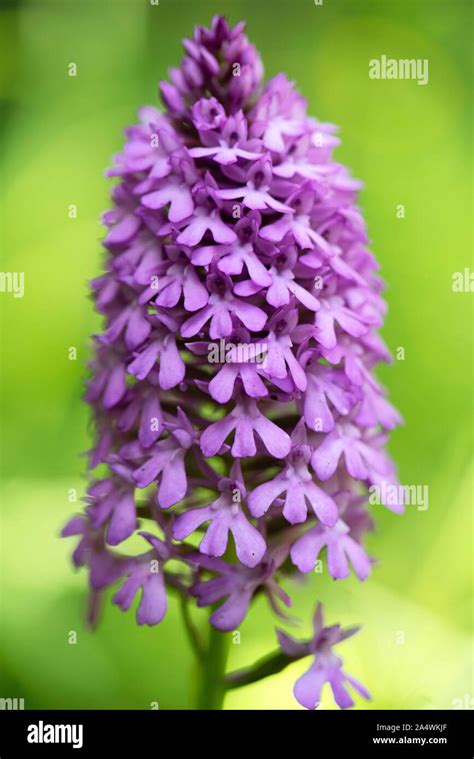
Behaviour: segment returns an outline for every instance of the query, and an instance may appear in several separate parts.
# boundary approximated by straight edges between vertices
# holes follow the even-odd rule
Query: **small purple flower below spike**
[[[366,688],[354,678],[348,675],[342,668],[342,660],[332,652],[332,648],[357,632],[358,628],[343,630],[338,624],[328,628],[323,626],[323,610],[319,603],[313,620],[314,634],[312,639],[306,643],[298,642],[279,629],[277,633],[282,650],[290,657],[300,658],[309,655],[314,656],[314,661],[310,667],[296,682],[294,688],[294,694],[297,701],[307,709],[314,709],[319,706],[322,688],[326,682],[330,685],[335,701],[340,708],[347,708],[353,706],[354,702],[349,687],[366,699],[370,699],[370,695]]]

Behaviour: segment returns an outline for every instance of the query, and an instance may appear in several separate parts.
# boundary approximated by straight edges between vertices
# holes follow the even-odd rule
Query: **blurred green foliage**
[[[472,265],[472,233],[469,221],[471,161],[469,95],[471,91],[469,0],[325,0],[321,7],[308,0],[160,0],[158,7],[145,0],[29,0],[2,3],[0,41],[2,108],[2,271],[25,271],[25,298],[0,293],[3,316],[2,455],[3,479],[1,538],[1,697],[24,697],[28,708],[146,708],[156,700],[162,708],[192,708],[195,691],[195,673],[175,601],[160,628],[138,629],[132,616],[107,605],[100,630],[92,634],[83,627],[86,575],[73,573],[68,560],[71,543],[57,539],[59,529],[75,506],[67,501],[70,488],[83,492],[84,460],[79,453],[89,446],[87,411],[81,400],[90,333],[99,326],[87,296],[87,281],[101,269],[99,212],[107,207],[109,188],[102,171],[122,144],[121,128],[132,122],[141,103],[157,103],[157,81],[181,59],[180,41],[198,23],[207,24],[215,13],[225,11],[233,22],[246,18],[248,34],[262,54],[268,77],[284,69],[308,99],[310,113],[341,125],[342,145],[337,154],[367,185],[360,199],[388,290],[389,312],[383,334],[390,348],[404,347],[406,357],[379,372],[407,424],[393,435],[391,446],[403,483],[429,485],[429,509],[398,517],[376,506],[377,531],[370,539],[370,550],[381,560],[367,584],[351,579],[337,584],[315,574],[305,583],[287,588],[295,599],[295,615],[305,620],[300,634],[307,633],[315,600],[324,601],[329,622],[363,623],[363,631],[341,647],[349,671],[369,686],[375,696],[368,708],[451,708],[454,701],[474,692],[470,676],[472,502],[472,294],[451,292],[452,274]],[[308,663],[302,661],[272,679],[230,694],[227,708],[298,708],[291,695],[292,681]],[[246,665],[274,647],[273,619],[261,600],[242,628],[240,645],[231,646],[231,667]],[[414,81],[370,81],[367,61],[383,54],[397,58],[429,58],[429,85],[422,87]],[[68,361],[68,347],[77,346],[78,361]],[[68,205],[77,204],[78,218],[68,218]],[[67,75],[70,62],[77,63],[77,78]],[[77,645],[67,643],[71,630],[78,631]],[[405,205],[405,219],[395,216],[398,204]],[[203,612],[195,617],[204,626]]]

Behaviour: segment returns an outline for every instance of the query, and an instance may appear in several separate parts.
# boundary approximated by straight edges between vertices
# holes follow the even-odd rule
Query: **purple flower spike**
[[[141,107],[137,124],[127,129],[125,146],[106,175],[116,178],[111,209],[104,214],[105,272],[91,283],[93,299],[105,325],[95,337],[86,399],[93,411],[95,441],[89,458],[90,480],[83,515],[75,516],[63,530],[64,537],[77,536],[73,564],[89,568],[91,596],[89,620],[96,623],[102,590],[117,583],[113,603],[124,611],[136,603],[137,624],[156,625],[165,617],[169,589],[201,607],[211,607],[210,624],[219,631],[232,631],[247,617],[255,596],[264,594],[276,615],[292,603],[280,580],[300,577],[318,565],[333,578],[368,578],[373,563],[362,546],[372,523],[369,495],[379,490],[378,502],[400,514],[405,503],[386,449],[387,433],[402,422],[373,373],[377,364],[391,358],[378,333],[386,312],[378,270],[356,200],[361,184],[331,155],[339,143],[334,126],[307,116],[305,100],[283,73],[262,86],[263,70],[259,55],[244,35],[244,23],[231,28],[225,19],[216,16],[209,28],[197,27],[192,38],[184,40],[184,61],[160,87],[163,108]],[[364,688],[346,674],[332,647],[349,635],[337,626],[324,628],[319,607],[313,640],[302,645],[279,632],[283,652],[277,662],[312,653],[316,661],[294,686],[298,702],[314,709],[325,681],[329,682],[339,707],[352,706],[349,687],[368,697]],[[127,541],[139,534],[147,541],[146,551],[129,554]],[[151,532],[138,533],[143,518]]]

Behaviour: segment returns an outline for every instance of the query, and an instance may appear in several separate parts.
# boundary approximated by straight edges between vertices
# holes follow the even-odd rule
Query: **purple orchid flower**
[[[272,380],[286,379],[290,375],[297,390],[305,391],[307,384],[306,375],[302,368],[293,351],[293,339],[298,322],[299,314],[296,308],[285,307],[277,310],[268,322],[269,333],[266,339],[267,350],[263,367],[267,376]]]
[[[210,295],[208,304],[196,314],[185,321],[181,329],[181,336],[187,338],[195,336],[210,319],[209,335],[212,339],[227,338],[233,331],[232,314],[248,329],[253,332],[260,331],[264,326],[267,318],[265,312],[260,308],[236,297],[232,292],[232,282],[230,278],[220,272],[214,272],[208,275],[206,282]]]
[[[170,261],[166,269],[162,268],[164,273],[156,276],[156,280],[142,295],[140,301],[146,303],[153,299],[156,306],[168,309],[175,308],[183,295],[184,309],[191,312],[201,309],[207,304],[209,297],[208,291],[198,277],[195,269],[190,263],[185,253],[174,246],[168,246],[167,251]]]
[[[348,421],[339,421],[336,425],[334,430],[327,435],[321,444],[314,452],[312,456],[312,464],[319,478],[324,481],[329,479],[335,472],[342,454],[344,454],[347,471],[356,480],[374,479],[374,473],[387,474],[391,473],[391,464],[383,452],[377,450],[366,441],[358,427]]]
[[[339,171],[339,166],[327,161],[327,149],[337,147],[339,143],[338,139],[332,136],[336,128],[330,124],[318,124],[318,132],[309,131],[293,141],[284,158],[274,169],[274,174],[280,178],[291,179],[296,176],[317,182],[322,182],[324,178]],[[324,148],[315,146],[315,139],[316,133],[320,142],[324,144]]]
[[[325,525],[332,526],[336,523],[338,515],[337,506],[333,499],[319,487],[315,483],[308,467],[311,457],[311,447],[307,444],[305,433],[300,422],[293,432],[291,440],[293,444],[286,468],[272,480],[257,487],[249,496],[249,509],[253,516],[260,517],[266,513],[274,501],[286,492],[286,498],[283,510],[284,517],[292,524],[302,523],[306,521],[308,509],[307,503],[321,522]]]
[[[86,500],[88,504],[88,513],[93,527],[97,528],[108,522],[106,540],[111,545],[117,545],[128,537],[135,531],[137,524],[136,508],[134,496],[134,484],[131,469],[127,472],[123,466],[122,477],[116,476],[97,481],[90,486]]]
[[[345,416],[349,413],[354,404],[354,397],[350,391],[351,387],[344,376],[339,370],[320,364],[316,359],[315,351],[309,351],[305,354],[300,356],[300,362],[305,368],[305,375],[307,382],[305,389],[303,407],[305,423],[308,429],[314,429],[324,432],[331,432],[334,428],[336,415]]]
[[[159,86],[164,110],[151,106],[139,110],[138,123],[125,131],[125,145],[106,175],[117,178],[110,209],[104,215],[105,271],[91,283],[92,296],[105,324],[94,340],[86,398],[92,409],[94,441],[88,459],[90,481],[83,514],[70,520],[62,534],[78,539],[72,562],[89,570],[89,622],[97,622],[103,591],[119,582],[113,602],[126,611],[139,593],[138,624],[157,625],[165,615],[169,588],[181,596],[185,623],[200,661],[211,669],[212,645],[203,646],[187,608],[194,599],[200,607],[212,606],[209,623],[218,631],[235,631],[248,613],[255,596],[264,593],[276,615],[292,603],[280,583],[300,578],[324,555],[331,577],[343,580],[353,571],[363,581],[373,565],[364,548],[365,535],[374,526],[369,506],[373,491],[380,491],[379,501],[396,513],[403,512],[405,498],[386,448],[387,432],[402,422],[374,374],[377,364],[391,357],[378,332],[386,314],[382,282],[357,200],[361,184],[332,155],[339,143],[334,126],[306,115],[306,102],[283,73],[262,86],[263,66],[258,54],[245,35],[243,22],[233,27],[217,16],[209,28],[197,26],[191,39],[184,40],[184,59]],[[324,682],[329,682],[340,707],[352,706],[348,685],[366,697],[368,692],[346,674],[331,648],[350,634],[337,626],[324,628],[321,609],[317,610],[314,640],[300,644],[282,633],[277,664],[285,666],[296,656],[315,654],[315,662],[294,688],[297,700],[314,709]],[[148,541],[147,551],[137,556],[128,545],[138,533]],[[140,532],[142,518],[151,532]],[[221,693],[224,672],[216,679]]]
[[[169,205],[168,218],[170,222],[177,223],[187,219],[194,212],[194,204],[191,189],[199,178],[192,162],[185,156],[177,156],[171,159],[174,170],[174,174],[160,181],[158,188],[143,195],[141,199],[142,204],[148,209],[157,210]]]
[[[156,178],[162,178],[171,173],[171,167],[168,156],[182,144],[173,131],[169,129],[166,120],[156,108],[146,107],[139,110],[140,125],[129,127],[125,133],[129,139],[122,153],[115,156],[117,166],[106,171],[106,176],[113,177],[118,176],[125,177],[141,172],[150,172],[150,175]]]
[[[223,599],[227,599],[210,616],[209,621],[219,631],[232,631],[239,626],[247,614],[253,597],[259,590],[264,592],[274,612],[284,617],[278,602],[291,607],[291,600],[275,580],[275,574],[285,559],[288,551],[283,547],[272,553],[267,552],[260,563],[253,567],[247,567],[241,564],[231,565],[221,559],[198,556],[194,560],[197,567],[213,572],[216,576],[208,580],[197,580],[192,587],[191,593],[198,599],[197,606],[203,607],[215,604]],[[192,554],[187,560],[193,560]]]
[[[138,488],[146,488],[161,475],[157,495],[157,501],[161,508],[166,509],[182,500],[187,492],[187,477],[184,459],[188,451],[195,442],[195,436],[193,428],[185,414],[178,407],[176,423],[165,423],[171,434],[166,438],[157,442],[151,447],[143,451],[135,441],[123,447],[121,453],[125,460],[139,460],[146,457],[146,461],[133,471],[132,476]]]
[[[227,547],[228,533],[231,532],[235,542],[237,557],[245,566],[254,567],[259,563],[265,553],[266,547],[265,541],[261,534],[248,520],[242,508],[242,501],[247,496],[238,459],[233,466],[229,478],[223,478],[219,483],[218,488],[221,494],[218,499],[214,501],[208,506],[189,510],[179,516],[173,526],[173,537],[177,540],[182,540],[187,537],[205,522],[210,522],[210,526],[200,544],[199,550],[206,555],[218,557],[223,555]]]
[[[289,235],[294,243],[303,249],[312,249],[316,246],[327,256],[331,255],[331,248],[325,239],[312,227],[310,215],[315,198],[314,191],[304,189],[297,192],[290,200],[294,214],[284,216],[275,223],[263,227],[260,234],[262,238],[273,243],[280,242]]]
[[[89,380],[86,395],[86,400],[91,403],[95,403],[100,402],[104,409],[110,409],[114,407],[122,400],[126,393],[126,368],[120,360],[118,356],[108,351],[104,346],[97,350],[95,359],[90,366],[94,371],[94,376]]]
[[[176,242],[181,245],[194,246],[198,244],[202,239],[205,233],[209,231],[212,235],[215,242],[229,244],[236,240],[236,233],[226,225],[220,217],[218,209],[210,210],[204,206],[199,206],[195,208],[193,216],[185,223],[185,229],[176,237]]]
[[[293,544],[291,550],[291,559],[301,572],[305,573],[314,569],[318,557],[323,548],[327,548],[327,563],[329,572],[334,579],[342,579],[350,576],[349,561],[353,565],[356,575],[360,580],[364,580],[369,576],[371,569],[371,563],[363,549],[349,534],[349,527],[340,519],[333,527],[328,528],[321,525],[312,528]]]
[[[335,321],[340,327],[340,328],[353,337],[360,337],[366,334],[368,329],[361,316],[344,305],[343,299],[338,296],[333,296],[329,298],[321,301],[321,308],[316,315],[317,341],[326,348],[329,349],[336,347],[337,343],[337,338],[335,330]]]
[[[115,209],[104,214],[102,219],[104,224],[111,228],[103,243],[105,247],[111,248],[125,244],[131,241],[140,229],[142,223],[140,218],[135,212],[137,208],[137,202],[126,183],[123,183],[114,188],[112,195],[116,205]]]
[[[219,452],[228,436],[235,431],[234,442],[231,451],[232,455],[236,458],[255,456],[257,450],[255,440],[256,433],[270,455],[278,459],[284,458],[290,452],[291,442],[288,434],[274,423],[261,414],[256,401],[242,398],[228,415],[221,420],[210,425],[201,435],[200,444],[202,452],[207,456],[213,456]]]
[[[125,342],[128,348],[134,350],[143,343],[151,332],[151,325],[146,317],[147,315],[145,307],[136,302],[132,302],[129,306],[121,309],[111,320],[108,327],[103,336],[100,337],[101,342],[112,344],[116,342],[123,330],[125,334]]]
[[[313,655],[315,659],[309,670],[296,681],[294,688],[294,695],[298,702],[307,709],[315,709],[319,704],[322,687],[326,681],[331,687],[337,705],[341,708],[347,708],[353,706],[354,702],[348,688],[350,686],[365,699],[370,699],[370,695],[366,688],[354,678],[346,674],[342,668],[342,660],[332,652],[332,647],[345,640],[357,632],[359,628],[353,628],[342,630],[339,625],[324,628],[322,605],[319,603],[313,620],[314,636],[309,642],[303,643],[295,640],[281,630],[277,631],[278,638],[283,651],[290,657],[300,658],[306,655]]]
[[[245,265],[252,282],[260,288],[272,286],[273,278],[259,256],[257,233],[261,223],[261,215],[253,210],[236,224],[235,230],[240,240],[227,249],[224,249],[218,261],[217,266],[219,270],[230,276],[240,275]]]
[[[246,185],[240,187],[218,190],[216,194],[218,198],[228,200],[241,199],[244,206],[252,210],[261,210],[270,209],[284,213],[291,212],[291,208],[274,198],[270,191],[272,180],[272,168],[270,156],[266,156],[253,163],[248,172]]]
[[[293,137],[301,135],[304,131],[305,125],[304,117],[305,111],[305,101],[295,90],[284,74],[280,74],[269,83],[254,111],[252,133],[258,136],[262,135],[264,145],[267,149],[280,154],[285,151],[285,137]]]
[[[219,346],[215,343],[195,341],[191,343],[186,343],[186,347],[193,353],[199,356],[207,355],[209,361],[215,348],[218,355],[221,347],[223,355],[218,357],[219,369],[207,387],[209,393],[214,400],[221,404],[228,403],[233,396],[237,381],[241,382],[246,395],[256,399],[268,396],[269,392],[260,375],[265,376],[266,354],[267,344],[252,342],[248,331],[243,328],[237,328],[233,332],[228,341],[222,340]],[[198,385],[205,387],[205,383],[197,381]]]
[[[150,383],[141,383],[139,391],[132,392],[129,403],[122,412],[117,422],[117,426],[122,432],[127,433],[134,429],[138,419],[138,439],[143,448],[147,448],[153,444],[159,438],[163,431],[163,413],[156,386]]]
[[[215,97],[203,98],[194,104],[192,108],[192,119],[195,127],[200,133],[219,128],[220,125],[226,122],[226,114],[223,107]]]
[[[80,537],[72,556],[73,563],[76,568],[87,566],[89,570],[89,583],[93,592],[99,591],[116,582],[129,565],[129,561],[119,558],[104,550],[103,537],[100,530],[95,530],[87,516],[81,515],[76,515],[65,525],[61,532],[61,537]]]
[[[314,312],[319,310],[320,304],[311,290],[311,286],[306,281],[303,287],[296,279],[297,252],[294,248],[282,246],[280,250],[272,258],[269,273],[271,283],[266,292],[266,300],[273,308],[279,308],[289,304],[294,296],[306,309]],[[248,296],[253,295],[261,290],[262,286],[254,277],[253,280],[246,280],[238,282],[234,289],[237,295]],[[315,283],[315,277],[311,278]]]
[[[206,147],[198,147],[189,149],[189,155],[195,158],[211,158],[217,163],[225,166],[237,163],[239,159],[255,161],[261,157],[261,152],[255,152],[261,145],[260,140],[247,140],[247,122],[242,112],[240,111],[234,115],[224,120],[225,124],[220,135],[216,132],[207,132],[202,125],[202,116],[200,121],[193,120],[196,127],[200,132],[201,139]],[[253,150],[245,149],[246,148],[253,148]],[[216,126],[223,123],[221,121]],[[201,134],[204,130],[206,134]],[[206,101],[198,101],[202,103]]]
[[[137,592],[141,589],[141,599],[137,608],[136,617],[138,624],[152,626],[160,623],[167,611],[167,599],[165,582],[163,572],[163,565],[170,556],[169,550],[163,542],[154,536],[142,531],[140,534],[151,544],[154,550],[148,552],[133,560],[129,565],[127,573],[128,577],[113,598],[113,602],[124,611],[129,609]]]
[[[175,336],[173,330],[175,322],[165,314],[157,314],[151,317],[156,328],[152,333],[146,345],[139,351],[134,359],[127,367],[127,371],[139,380],[145,379],[155,365],[158,357],[160,357],[159,376],[160,387],[165,390],[175,387],[182,381],[185,375],[185,365],[177,349]]]

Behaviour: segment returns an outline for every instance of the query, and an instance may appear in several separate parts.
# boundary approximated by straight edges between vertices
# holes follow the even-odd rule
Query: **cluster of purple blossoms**
[[[90,483],[84,514],[71,519],[62,534],[81,536],[73,561],[90,569],[90,621],[96,620],[102,590],[119,582],[113,602],[126,611],[140,592],[137,623],[155,625],[164,618],[170,589],[211,608],[210,624],[221,631],[234,631],[245,618],[254,595],[264,593],[277,615],[292,604],[280,579],[310,572],[321,559],[334,579],[369,576],[372,563],[362,544],[373,523],[366,507],[368,488],[396,482],[394,467],[385,450],[387,432],[401,421],[372,372],[376,364],[391,358],[377,331],[384,319],[383,288],[356,201],[360,185],[331,155],[338,142],[335,127],[306,116],[306,103],[282,73],[262,87],[262,63],[239,24],[231,29],[223,18],[215,18],[210,29],[198,27],[192,40],[184,40],[185,58],[160,88],[165,109],[141,108],[139,124],[126,129],[127,143],[107,175],[119,179],[113,191],[114,209],[105,214],[106,273],[91,283],[95,305],[106,321],[104,331],[97,336],[86,398],[94,412],[96,443],[90,457],[90,470],[106,466],[106,475]],[[330,682],[338,706],[352,706],[347,684],[368,698],[366,689],[346,674],[332,647],[353,632],[324,626],[318,606],[313,640],[303,645],[279,631],[280,647],[289,660],[313,653],[316,662],[296,683],[295,696],[304,707],[315,708],[324,681]],[[255,360],[258,348],[219,363],[209,361],[209,349],[221,340],[240,346],[265,346],[265,360]],[[116,548],[136,532],[141,519],[152,520],[154,533],[140,531],[147,548],[141,555],[125,555]],[[386,504],[399,512],[403,504]]]

